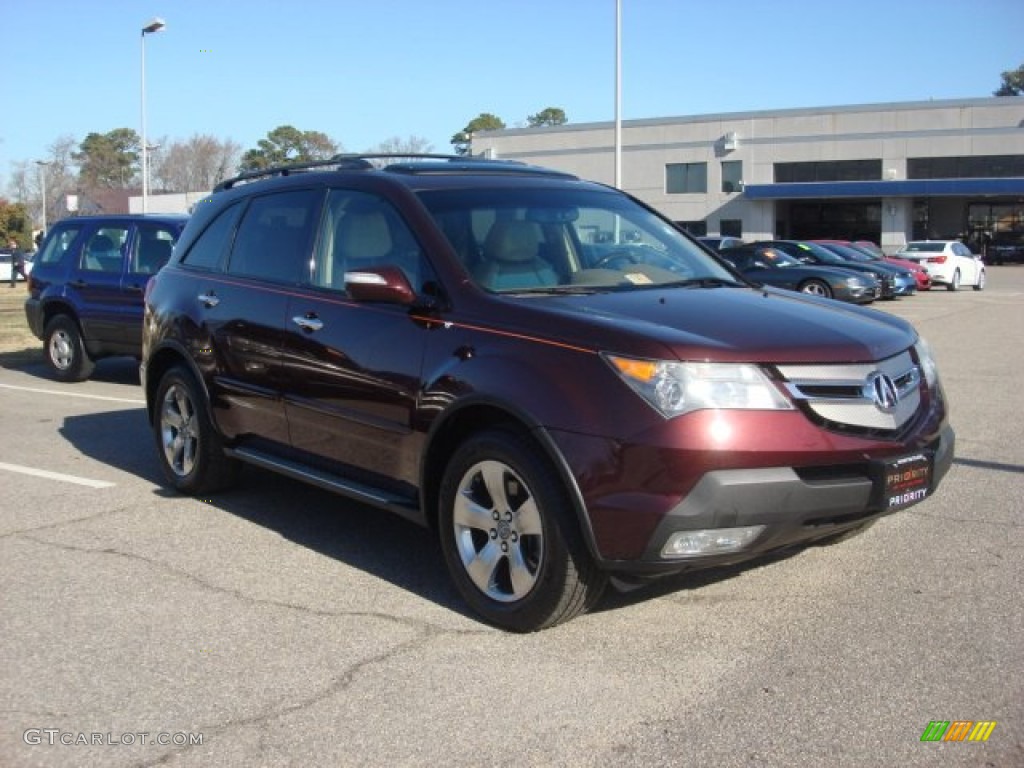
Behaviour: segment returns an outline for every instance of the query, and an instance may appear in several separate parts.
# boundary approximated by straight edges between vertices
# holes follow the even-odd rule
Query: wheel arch
[[[161,380],[166,372],[177,365],[183,365],[194,377],[208,406],[210,405],[210,394],[205,380],[191,356],[176,342],[170,341],[164,343],[150,354],[145,363],[144,393],[146,402],[147,420],[152,423],[156,393]]]
[[[532,442],[549,462],[559,478],[588,551],[595,562],[601,562],[601,558],[578,484],[565,458],[545,428],[518,408],[482,397],[470,397],[436,421],[431,429],[420,467],[420,493],[423,512],[429,526],[436,530],[438,526],[440,488],[445,468],[458,446],[474,433],[490,429],[514,431]]]

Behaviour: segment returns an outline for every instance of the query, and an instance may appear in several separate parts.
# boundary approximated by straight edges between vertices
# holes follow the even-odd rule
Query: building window
[[[707,193],[707,163],[700,163],[679,163],[666,165],[666,192],[670,194],[691,193]]]
[[[855,181],[882,180],[882,162],[880,158],[871,160],[815,161],[774,164],[774,182],[781,183]]]
[[[707,236],[707,225],[706,221],[701,220],[699,221],[674,221],[676,225],[690,234],[697,237]]]
[[[719,232],[721,236],[724,236],[742,238],[742,219],[721,219],[719,225]]]
[[[741,191],[742,175],[742,161],[722,161],[721,166],[722,184],[721,191],[725,193],[732,193]]]
[[[1024,156],[1020,155],[1002,156],[976,156],[920,158],[907,158],[907,179],[968,178],[1003,178],[1024,176]]]

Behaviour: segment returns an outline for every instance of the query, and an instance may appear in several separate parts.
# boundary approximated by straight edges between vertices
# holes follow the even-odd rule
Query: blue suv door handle
[[[197,299],[207,308],[211,308],[215,307],[219,304],[220,300],[212,290],[208,292],[200,295]]]
[[[308,332],[314,332],[320,330],[323,326],[323,322],[314,315],[312,314],[302,316],[296,316],[292,318],[292,321],[304,330]]]

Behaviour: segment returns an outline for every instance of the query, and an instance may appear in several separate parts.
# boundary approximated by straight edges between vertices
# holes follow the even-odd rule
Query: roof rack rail
[[[394,153],[344,153],[335,155],[329,159],[275,166],[246,172],[221,182],[214,188],[214,192],[231,189],[238,184],[275,176],[285,176],[298,172],[304,172],[322,168],[332,168],[338,170],[388,170],[405,173],[425,172],[430,173],[460,172],[469,170],[507,171],[575,178],[571,174],[530,165],[514,160],[494,159],[483,156],[398,152]]]

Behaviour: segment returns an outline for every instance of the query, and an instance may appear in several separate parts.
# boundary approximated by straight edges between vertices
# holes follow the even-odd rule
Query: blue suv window
[[[120,273],[122,269],[122,247],[127,239],[128,229],[125,225],[115,227],[103,227],[97,230],[87,241],[81,255],[80,269],[90,271],[113,273]]]

